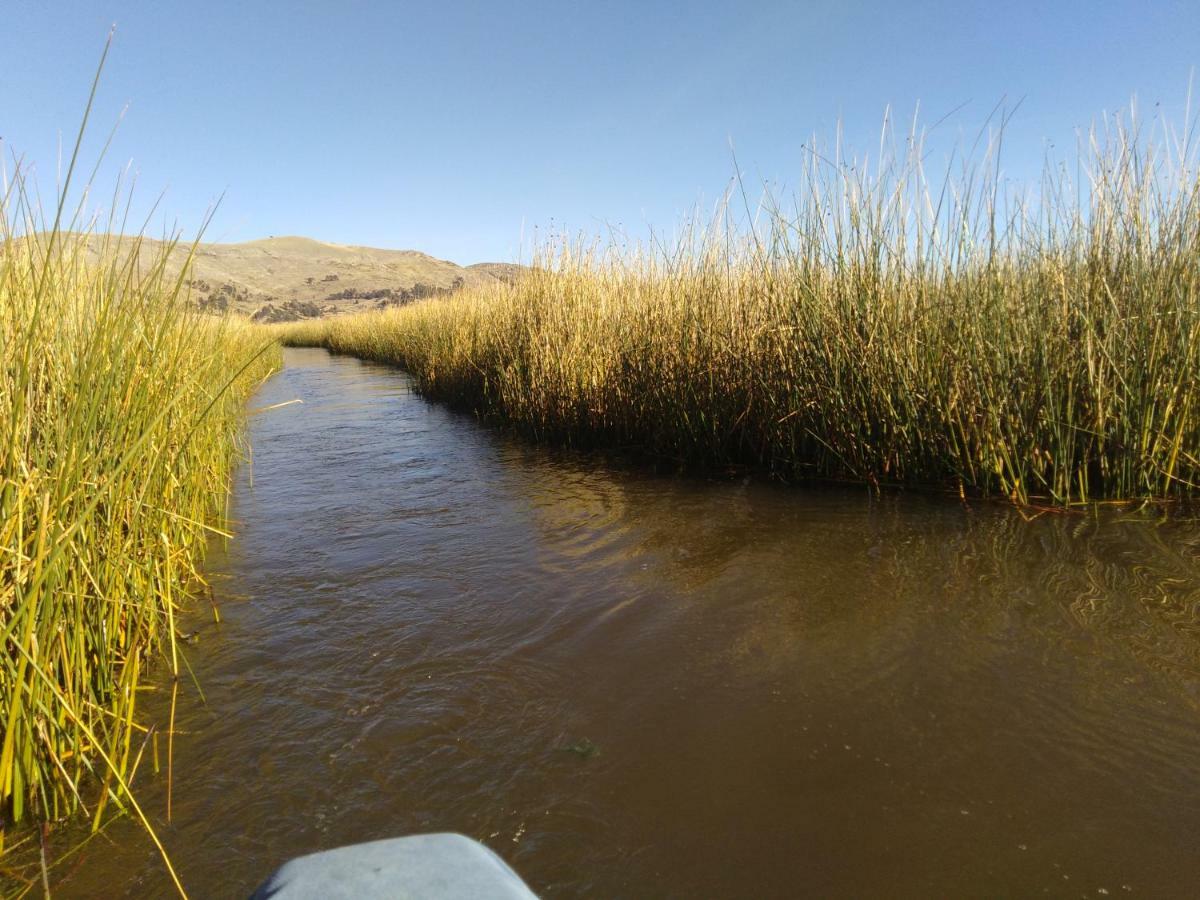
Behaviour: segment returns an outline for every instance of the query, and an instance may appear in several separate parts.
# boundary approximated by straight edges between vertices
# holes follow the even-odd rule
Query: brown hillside
[[[234,244],[198,244],[188,284],[191,299],[203,308],[216,312],[240,313],[271,322],[369,309],[448,292],[460,287],[515,280],[523,267],[501,263],[482,263],[466,267],[413,250],[392,250],[335,244],[290,235]],[[169,274],[176,276],[186,260],[190,246],[180,243],[170,253]],[[162,242],[145,239],[140,255],[147,263],[161,252]],[[102,245],[115,239],[103,235],[89,237],[89,252],[98,259]],[[120,243],[132,248],[132,239],[122,238]]]

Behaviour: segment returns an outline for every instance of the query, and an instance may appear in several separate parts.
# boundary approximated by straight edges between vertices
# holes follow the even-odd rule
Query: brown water
[[[180,696],[171,824],[161,829],[185,882],[196,897],[241,897],[286,857],[336,845],[421,831],[458,830],[488,843],[546,897],[1043,896],[1194,896],[1200,877],[1200,528],[1188,520],[1156,521],[1151,513],[1023,518],[1007,508],[926,498],[673,478],[520,445],[414,395],[405,374],[319,351],[288,350],[285,370],[262,389],[254,404],[305,401],[253,417],[254,469],[243,469],[234,494],[238,538],[209,564],[223,623],[198,609],[185,627],[201,630],[189,656],[208,703],[189,686]],[[59,870],[61,896],[168,894],[168,884],[152,848],[123,820]],[[143,800],[163,821],[164,779],[139,775]],[[149,699],[145,715],[163,721],[167,696]]]

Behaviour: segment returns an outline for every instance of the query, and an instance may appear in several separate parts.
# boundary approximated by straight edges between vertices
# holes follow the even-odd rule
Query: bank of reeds
[[[221,528],[247,392],[277,364],[278,353],[257,327],[202,317],[187,302],[182,274],[167,271],[167,246],[152,258],[134,241],[72,233],[58,222],[42,222],[19,175],[5,185],[0,243],[0,630],[0,816],[7,825],[57,818],[81,808],[96,820],[119,807],[137,810],[128,785],[147,745],[147,729],[137,715],[147,669],[181,673],[173,616],[179,603],[201,585],[197,569],[207,542]]]
[[[998,139],[972,164],[935,179],[927,175],[916,135],[870,166],[812,153],[790,207],[763,203],[752,228],[722,219],[667,248],[625,251],[568,244],[543,254],[519,283],[357,316],[280,327],[282,340],[399,364],[415,375],[422,392],[515,424],[542,440],[636,448],[652,455],[708,466],[747,465],[783,477],[920,485],[1064,505],[1104,498],[1165,498],[1194,493],[1200,483],[1200,191],[1195,153],[1169,130],[1160,141],[1115,124],[1086,143],[1074,168],[1048,166],[1042,183],[1023,191],[1008,184],[994,154]]]

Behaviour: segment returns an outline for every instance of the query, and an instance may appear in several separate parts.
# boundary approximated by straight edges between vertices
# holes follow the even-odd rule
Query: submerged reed
[[[98,824],[106,808],[138,808],[128,789],[148,733],[136,716],[142,677],[158,655],[178,675],[173,616],[181,600],[202,583],[196,570],[208,540],[220,530],[247,392],[277,365],[277,351],[256,327],[199,316],[185,301],[184,275],[167,273],[168,245],[152,256],[136,240],[75,233],[40,219],[19,172],[0,197],[0,584],[0,625],[5,643],[0,663],[0,814],[6,823],[57,818],[82,807]]]
[[[1132,126],[1113,124],[1080,149],[1078,185],[1051,165],[1037,192],[1009,188],[997,161],[998,136],[974,164],[937,182],[926,175],[920,141],[914,132],[870,166],[812,153],[789,211],[767,200],[750,228],[720,216],[710,228],[690,230],[673,248],[618,252],[566,243],[543,253],[520,282],[376,313],[279,327],[281,340],[399,364],[413,373],[423,392],[517,425],[537,438],[581,445],[616,445],[699,465],[749,465],[780,477],[923,485],[1063,505],[1105,498],[1163,498],[1195,493],[1200,483],[1200,186],[1195,148],[1169,131],[1156,142]]]

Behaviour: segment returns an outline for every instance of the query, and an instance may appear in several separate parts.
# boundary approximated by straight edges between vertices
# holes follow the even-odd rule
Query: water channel
[[[237,537],[207,562],[222,622],[200,603],[181,628],[198,633],[187,653],[205,702],[187,678],[180,688],[174,744],[171,823],[165,822],[166,778],[143,766],[137,785],[194,897],[243,897],[280,862],[304,852],[412,832],[456,830],[486,842],[545,897],[1194,896],[1200,868],[1200,527],[1186,516],[1125,509],[1028,519],[1007,506],[924,496],[674,477],[590,456],[529,446],[419,397],[403,372],[315,350],[286,350],[286,367],[260,390],[252,406],[304,401],[252,416],[253,463],[240,469],[232,504]],[[169,896],[171,888],[153,848],[126,819],[86,845],[69,864],[56,896]],[[170,686],[147,698],[143,716],[164,723]]]

